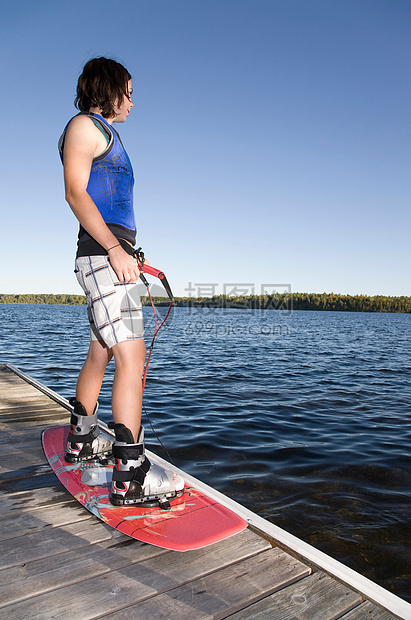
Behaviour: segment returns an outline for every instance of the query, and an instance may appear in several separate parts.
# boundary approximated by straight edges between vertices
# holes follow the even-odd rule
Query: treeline
[[[87,303],[85,295],[71,294],[0,294],[0,304],[37,304],[60,305],[86,305]],[[146,305],[150,303],[148,297],[142,297],[142,305]],[[157,300],[159,305],[162,305],[166,303],[166,299],[161,298]]]
[[[260,309],[282,310],[290,312],[294,310],[307,310],[359,312],[378,312],[411,313],[411,297],[407,296],[393,297],[379,295],[375,296],[357,295],[340,295],[332,293],[281,293],[283,294],[263,295],[237,296],[216,295],[212,297],[176,297],[173,304],[178,307],[215,308],[226,308],[251,310]],[[87,303],[84,295],[52,294],[0,294],[0,303],[19,304],[34,304],[83,305]],[[168,298],[157,298],[153,299],[156,305],[168,305]],[[142,299],[143,305],[147,305],[151,302],[145,295]]]
[[[293,309],[298,310],[328,310],[358,312],[380,312],[407,313],[411,313],[411,296],[406,296],[393,297],[380,295],[373,296],[359,295],[352,296],[350,295],[338,295],[331,293],[316,294],[294,293],[292,297]]]
[[[60,305],[86,305],[87,303],[85,295],[71,294],[0,294],[0,304],[37,304]],[[142,296],[142,304],[145,305],[150,303],[148,298]],[[158,303],[164,302],[164,299],[160,299]]]
[[[179,298],[174,301],[177,306],[187,306],[217,308],[265,309],[290,311],[295,310],[361,312],[378,312],[411,313],[411,296],[405,296],[394,297],[379,295],[374,296],[358,295],[342,295],[331,293],[300,293],[296,292],[268,295],[254,295],[241,297],[220,295],[207,298]]]
[[[0,294],[0,303],[17,304],[40,304],[63,305],[83,305],[87,304],[85,296],[74,294]]]

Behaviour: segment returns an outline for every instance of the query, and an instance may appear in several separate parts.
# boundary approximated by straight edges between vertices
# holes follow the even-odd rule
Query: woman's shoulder
[[[95,128],[95,124],[93,120],[93,115],[86,113],[79,113],[70,119],[66,126],[65,131],[82,130],[92,130]]]
[[[62,158],[64,146],[71,144],[82,145],[87,148],[92,147],[98,152],[103,151],[112,139],[111,135],[105,125],[98,120],[93,114],[83,113],[79,113],[68,122],[59,140],[59,151]]]

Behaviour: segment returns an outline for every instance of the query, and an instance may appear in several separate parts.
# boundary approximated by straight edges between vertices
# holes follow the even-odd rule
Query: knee
[[[143,371],[146,354],[145,344],[143,340],[139,341],[130,341],[117,344],[113,347],[113,351],[116,367],[116,371],[125,372],[133,372],[138,373],[141,375]]]
[[[113,356],[111,349],[105,348],[96,349],[95,347],[91,347],[88,353],[88,359],[89,363],[97,368],[105,368],[112,358]]]
[[[115,370],[116,374],[133,375],[141,376],[143,372],[144,368],[144,360],[134,359],[127,359],[115,357]]]

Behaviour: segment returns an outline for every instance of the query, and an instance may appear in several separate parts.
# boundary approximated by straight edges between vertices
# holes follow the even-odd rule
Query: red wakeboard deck
[[[113,506],[109,501],[109,496],[111,483],[112,465],[103,466],[97,463],[84,463],[72,464],[65,461],[64,457],[70,426],[67,425],[52,427],[42,432],[43,449],[47,459],[58,479],[77,501],[100,519],[121,532],[140,541],[171,550],[182,551],[199,549],[229,537],[245,529],[248,525],[242,518],[192,486],[185,483],[184,495],[171,501],[171,510],[164,510],[158,507],[128,506]]]

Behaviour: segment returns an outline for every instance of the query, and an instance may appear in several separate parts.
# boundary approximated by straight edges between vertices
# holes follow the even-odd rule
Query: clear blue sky
[[[126,124],[117,126],[134,165],[138,239],[151,263],[165,271],[176,294],[182,295],[191,281],[195,292],[199,284],[214,283],[216,293],[223,292],[224,283],[254,284],[256,294],[262,284],[290,284],[293,291],[411,295],[410,259],[411,149],[410,115],[411,75],[411,2],[407,0],[125,0],[121,2],[86,0],[0,0],[1,14],[0,36],[2,85],[0,206],[2,215],[0,292],[80,293],[73,271],[77,224],[64,199],[61,167],[56,146],[61,130],[75,111],[73,103],[77,78],[86,60],[99,54],[113,57],[126,65],[133,77],[134,107]]]

